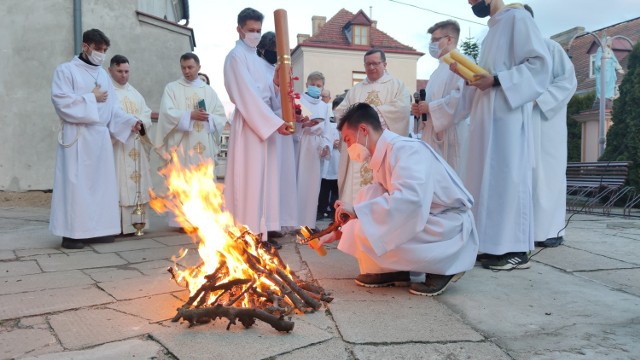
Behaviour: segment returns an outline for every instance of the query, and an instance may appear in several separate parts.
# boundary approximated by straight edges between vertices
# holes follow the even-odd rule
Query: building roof
[[[372,48],[378,48],[383,50],[387,53],[393,53],[406,54],[420,56],[424,54],[407,45],[404,45],[376,27],[374,22],[361,10],[354,14],[343,8],[321,27],[316,34],[306,39],[295,47],[291,53],[295,53],[300,47],[311,47],[349,50],[366,51]],[[370,45],[359,45],[351,44],[347,38],[343,30],[348,23],[356,25],[371,25],[370,32]]]

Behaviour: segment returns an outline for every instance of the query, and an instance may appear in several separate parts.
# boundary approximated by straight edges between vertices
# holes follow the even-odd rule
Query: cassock
[[[439,109],[430,114],[427,122],[423,122],[424,126],[422,134],[422,140],[428,143],[438,154],[442,156],[457,173],[461,178],[464,167],[464,156],[466,148],[468,125],[466,119],[462,120],[455,119],[454,114],[458,104],[464,83],[464,79],[449,70],[449,65],[439,59],[439,65],[430,77],[426,89],[426,101],[430,109]]]
[[[297,191],[295,185],[287,189],[281,186],[280,168],[287,165],[282,162],[293,163],[293,153],[288,153],[288,144],[277,141],[276,137],[281,136],[276,131],[284,122],[273,110],[277,101],[277,94],[272,78],[265,68],[265,61],[256,55],[255,49],[238,40],[235,46],[226,57],[224,67],[224,77],[225,87],[230,98],[236,107],[231,127],[224,191],[226,208],[234,217],[236,223],[247,225],[254,233],[262,233],[264,237],[269,230],[280,230],[281,226],[295,224],[283,224],[288,220],[296,223],[297,219],[281,219],[280,202],[286,196],[280,192],[287,191],[295,209]],[[283,155],[291,155],[290,159],[278,158]],[[288,180],[295,177],[295,171]]]
[[[148,190],[152,188],[149,162],[152,145],[149,139],[148,135],[152,125],[151,117],[151,109],[147,106],[143,97],[133,86],[128,83],[123,86],[112,80],[121,108],[127,113],[142,121],[146,132],[146,136],[141,136],[137,134],[131,134],[125,143],[113,141],[113,146],[119,191],[119,197],[121,228],[123,234],[133,233],[137,230],[131,225],[132,219],[131,215],[138,200],[142,204],[147,204],[150,199]],[[145,228],[149,227],[148,220],[145,224]],[[140,200],[136,199],[140,190]]]
[[[551,67],[550,57],[543,38],[528,12],[522,9],[505,8],[490,18],[489,29],[481,47],[479,65],[490,73],[498,75],[501,85],[481,91],[475,87],[465,86],[459,105],[462,110],[456,115],[464,118],[469,115],[470,123],[464,183],[475,199],[473,210],[480,241],[480,252],[499,255],[511,252],[528,252],[534,248],[533,233],[532,169],[533,163],[532,103],[548,88]]]
[[[552,58],[552,72],[550,78],[551,83],[545,92],[536,100],[536,104],[533,109],[533,130],[535,161],[533,170],[534,228],[534,241],[540,241],[564,235],[564,229],[566,210],[566,177],[567,155],[567,105],[576,90],[577,82],[573,64],[560,44],[550,39],[544,39]]]
[[[357,218],[346,223],[342,228],[343,234],[337,248],[357,258],[361,273],[377,273],[399,271],[411,271],[445,275],[450,275],[469,270],[474,266],[478,248],[478,239],[471,210],[473,199],[453,169],[423,141],[404,137],[385,130],[379,139],[369,165],[373,171],[374,182],[359,191],[354,208]]]
[[[402,81],[386,73],[381,78],[373,82],[366,79],[356,85],[349,91],[342,102],[334,111],[335,117],[338,122],[348,107],[356,103],[364,102],[372,106],[378,112],[383,128],[404,136],[408,135],[410,111],[410,102],[411,96]],[[366,163],[353,162],[348,158],[346,144],[342,144],[338,178],[338,183],[340,198],[345,201],[352,203],[358,190],[372,181],[370,171]]]
[[[159,149],[165,160],[169,159],[171,153],[175,152],[180,164],[185,167],[196,166],[207,160],[213,161],[219,150],[217,140],[221,134],[226,122],[226,118],[224,108],[217,95],[211,87],[199,79],[191,81],[182,78],[168,84],[165,88],[161,101],[156,135],[154,143]],[[197,121],[191,119],[191,112],[199,108],[198,102],[204,100],[206,111],[209,115],[208,121]],[[173,227],[181,227],[172,213],[167,213],[168,224]]]
[[[111,136],[123,143],[127,140],[137,119],[123,111],[119,105],[110,77],[102,67],[87,64],[76,56],[69,62],[59,65],[54,72],[51,91],[53,105],[62,123],[56,153],[56,162],[49,228],[54,235],[78,239],[83,239],[118,234],[120,230],[120,221],[118,201],[118,189]],[[92,92],[97,83],[103,91],[107,91],[109,95],[106,102],[98,102]]]
[[[322,177],[321,170],[321,152],[323,148],[330,147],[330,143],[324,133],[325,124],[329,122],[330,116],[330,110],[329,105],[320,99],[313,98],[305,93],[300,96],[300,104],[310,112],[309,119],[319,121],[315,126],[303,128],[299,123],[298,127],[301,128],[299,141],[300,151],[298,161],[297,186],[298,190],[298,207],[300,224],[306,225],[311,228],[315,228],[319,192]]]

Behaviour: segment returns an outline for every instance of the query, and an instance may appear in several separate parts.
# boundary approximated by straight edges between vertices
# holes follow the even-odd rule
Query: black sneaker
[[[500,256],[486,253],[480,253],[482,254],[478,254],[476,258],[476,263],[478,263],[480,264],[486,261],[492,260]]]
[[[69,249],[82,249],[86,246],[85,245],[81,240],[74,239],[66,237],[63,237],[61,246],[64,248]]]
[[[410,279],[409,272],[405,271],[400,271],[398,272],[379,273],[371,274],[361,274],[356,277],[355,281],[357,285],[370,288],[384,287],[395,286],[410,286]]]
[[[540,242],[536,242],[535,245],[541,247],[557,247],[562,244],[564,240],[562,236],[558,237],[549,238],[544,241]]]
[[[267,233],[267,237],[270,238],[281,238],[285,235],[282,232],[278,231],[268,231]]]
[[[493,259],[482,262],[482,267],[487,269],[496,270],[504,270],[523,269],[527,269],[531,267],[527,253],[523,252],[513,252],[509,253],[506,253]]]
[[[449,275],[426,274],[426,279],[424,283],[411,283],[410,287],[409,292],[416,295],[427,296],[435,296],[443,293],[450,284],[459,280],[464,274],[463,272],[457,274]]]

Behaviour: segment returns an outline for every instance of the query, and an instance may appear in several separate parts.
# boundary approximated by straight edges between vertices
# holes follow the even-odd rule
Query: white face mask
[[[431,56],[437,59],[439,58],[441,53],[441,49],[439,47],[439,43],[437,42],[431,42],[429,45],[429,52]]]
[[[87,56],[89,61],[93,64],[101,67],[104,62],[106,55],[105,53],[102,53],[95,50],[92,50],[91,55]]]
[[[259,43],[261,38],[261,34],[256,32],[248,32],[250,33],[245,33],[244,32],[245,36],[243,40],[245,44],[252,48],[256,48]]]
[[[366,145],[368,145],[368,134],[365,140],[365,145],[358,143],[359,133],[358,133],[356,142],[349,146],[347,150],[350,160],[357,162],[363,162],[369,159],[371,155]]]

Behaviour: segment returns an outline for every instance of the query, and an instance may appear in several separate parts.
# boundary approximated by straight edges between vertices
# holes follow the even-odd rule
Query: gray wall
[[[14,191],[47,190],[52,188],[59,121],[51,103],[50,90],[52,75],[57,65],[70,60],[74,55],[73,16],[73,0],[2,0],[0,4],[0,14],[6,14],[0,26],[0,129],[0,191]],[[153,111],[157,111],[165,84],[181,76],[179,64],[179,55],[192,50],[191,31],[171,24],[151,24],[147,21],[141,21],[136,11],[137,2],[128,0],[82,0],[82,31],[95,28],[102,30],[111,39],[111,46],[107,53],[107,62],[115,53],[127,56],[131,63],[130,83],[140,91]]]

